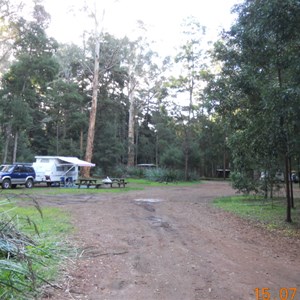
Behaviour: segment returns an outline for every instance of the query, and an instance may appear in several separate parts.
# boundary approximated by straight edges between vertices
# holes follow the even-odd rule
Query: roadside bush
[[[33,270],[34,261],[36,258],[33,254],[29,255],[28,248],[36,247],[36,243],[31,238],[20,231],[16,226],[13,219],[8,217],[5,213],[2,213],[0,219],[0,281],[1,285],[0,288],[0,299],[31,299],[35,297],[37,282],[39,277]]]
[[[92,168],[92,176],[95,177],[103,178],[105,177],[104,174],[103,169],[101,167],[97,167],[94,171]]]
[[[108,176],[115,177],[124,177],[141,178],[145,178],[151,181],[158,182],[166,182],[185,181],[185,175],[183,170],[179,170],[172,168],[150,168],[132,167],[128,167],[123,165],[119,165],[121,166],[116,167],[113,172]],[[199,175],[195,172],[190,172],[188,178],[189,181],[199,180]]]
[[[199,174],[196,172],[189,172],[188,175],[188,181],[196,181],[200,179]],[[181,180],[184,180],[184,176],[185,176],[183,171],[182,170],[179,174]]]
[[[113,170],[111,175],[108,174],[107,176],[116,177],[127,177],[128,175],[128,167],[125,165],[117,165]]]
[[[151,169],[146,169],[145,172],[145,178],[146,178],[151,181],[162,182],[174,182],[180,180],[180,172],[176,170],[171,169],[157,168],[153,168]]]
[[[244,193],[245,194],[250,194],[251,192],[258,193],[258,186],[257,180],[253,179],[251,176],[247,176],[245,173],[237,172],[232,172],[230,176],[231,181],[232,183],[232,187],[240,192]]]
[[[0,203],[1,208],[0,213],[0,299],[16,299],[21,300],[38,299],[41,293],[42,287],[49,284],[48,279],[53,280],[53,266],[57,264],[59,260],[56,254],[61,250],[55,250],[53,243],[45,240],[44,237],[41,237],[36,224],[30,217],[17,214],[16,211],[20,209],[16,207],[9,201],[3,199]],[[30,209],[41,218],[43,218],[42,212],[37,202],[33,199],[36,210]],[[26,232],[32,232],[32,234],[23,233]]]
[[[145,176],[145,170],[141,168],[135,167],[127,167],[127,169],[126,170],[129,177],[138,178],[144,178]]]
[[[267,197],[273,198],[274,193],[275,193],[279,192],[282,188],[282,186],[281,182],[275,179],[271,178],[263,178],[259,180],[258,185],[259,193],[265,197],[263,198],[269,198]]]

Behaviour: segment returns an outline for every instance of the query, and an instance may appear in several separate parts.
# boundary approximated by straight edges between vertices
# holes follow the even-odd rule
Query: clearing
[[[260,299],[264,299],[261,294],[262,288],[268,288],[271,296],[270,300],[280,299],[279,294],[281,288],[299,288],[293,300],[300,299],[300,240],[280,237],[250,223],[212,206],[211,201],[217,197],[236,194],[227,182],[206,182],[188,187],[173,186],[149,187],[142,191],[131,191],[124,193],[108,193],[73,195],[44,196],[39,200],[42,206],[55,205],[71,213],[75,231],[70,238],[79,248],[78,259],[69,262],[63,280],[57,284],[63,289],[49,289],[44,299],[66,300],[75,299],[102,300],[102,299],[143,300],[223,299],[259,300],[254,289],[259,288]],[[289,295],[288,300],[292,300],[292,291],[288,289]]]

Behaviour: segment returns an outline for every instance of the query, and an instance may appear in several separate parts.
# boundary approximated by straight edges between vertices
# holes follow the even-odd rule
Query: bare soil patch
[[[66,268],[64,277],[58,284],[63,288],[58,290],[49,290],[44,299],[87,299],[91,300],[110,299],[146,300],[159,299],[165,300],[202,299],[230,299],[257,300],[253,289],[266,287],[270,289],[272,300],[279,297],[279,288],[298,287],[296,299],[300,299],[300,241],[277,236],[212,206],[211,201],[216,197],[236,194],[226,182],[208,182],[189,187],[175,187],[167,186],[147,188],[142,191],[135,191],[118,194],[86,194],[70,196],[44,197],[40,200],[42,205],[57,205],[71,213],[75,231],[71,239],[78,247],[78,258],[70,262]]]

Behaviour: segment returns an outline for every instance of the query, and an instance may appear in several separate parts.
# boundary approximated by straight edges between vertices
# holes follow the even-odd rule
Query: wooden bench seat
[[[128,182],[117,180],[112,180],[112,182],[104,182],[102,183],[111,187],[111,188],[115,185],[116,185],[120,188],[121,187],[125,187]]]
[[[75,183],[76,187],[77,185],[79,189],[81,186],[86,186],[88,188],[93,187],[98,189],[99,188],[102,186],[102,183],[90,184],[85,184]]]

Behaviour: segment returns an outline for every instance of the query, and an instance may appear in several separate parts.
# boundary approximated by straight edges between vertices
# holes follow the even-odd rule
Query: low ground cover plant
[[[284,221],[284,217],[286,210],[286,200],[282,197],[278,197],[271,199],[266,199],[262,196],[244,195],[239,196],[225,197],[215,199],[214,205],[222,209],[233,213],[243,218],[253,221],[269,230],[279,231],[285,235],[292,235],[300,237],[300,211],[299,207],[300,203],[300,199],[295,199],[295,206],[293,214],[294,218],[292,223],[288,223]]]
[[[44,286],[52,285],[59,272],[59,268],[64,259],[65,254],[70,255],[71,248],[66,245],[59,242],[71,229],[67,216],[57,209],[50,208],[41,210],[37,202],[33,200],[33,206],[19,207],[17,203],[3,198],[0,202],[0,299],[36,299],[42,294]]]

